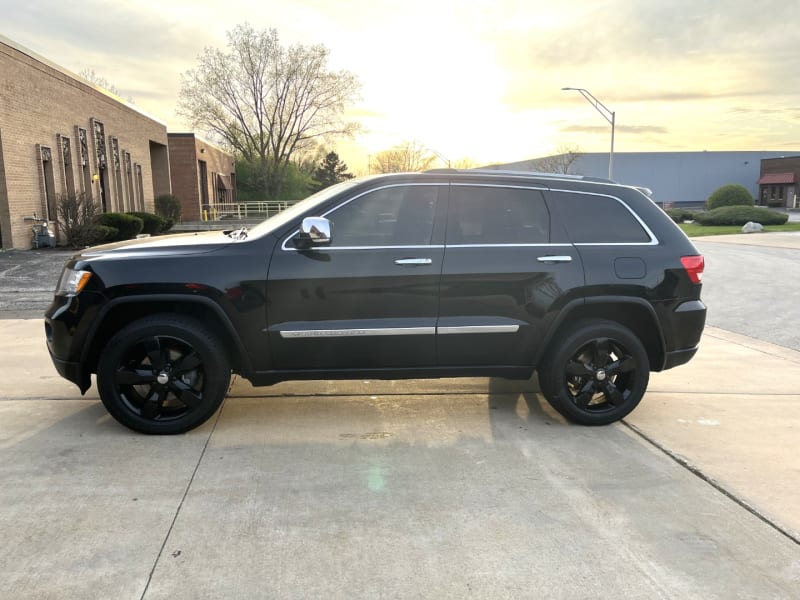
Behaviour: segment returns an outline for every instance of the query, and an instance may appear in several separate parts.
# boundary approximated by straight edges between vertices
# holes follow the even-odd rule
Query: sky
[[[0,33],[74,73],[91,68],[142,109],[167,124],[169,131],[188,131],[190,126],[175,113],[182,74],[194,67],[204,47],[225,48],[227,31],[246,21],[256,29],[276,28],[283,44],[324,44],[330,51],[330,68],[351,70],[361,80],[361,97],[348,114],[362,126],[353,140],[335,140],[328,143],[356,173],[365,173],[368,156],[407,140],[416,140],[451,162],[467,158],[477,165],[519,161],[551,154],[565,148],[587,152],[608,152],[612,127],[578,92],[561,90],[565,87],[585,88],[616,115],[615,152],[727,150],[797,150],[800,146],[800,13],[794,0],[749,0],[498,0],[477,2],[470,0],[291,0],[277,1],[89,0],[69,4],[59,0],[0,0]]]

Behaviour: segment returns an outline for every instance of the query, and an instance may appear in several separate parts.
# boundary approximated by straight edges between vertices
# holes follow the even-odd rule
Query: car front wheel
[[[623,418],[636,407],[646,391],[649,378],[649,361],[647,353],[639,338],[626,327],[611,321],[598,320],[580,322],[566,332],[550,349],[547,357],[539,369],[539,379],[542,391],[549,403],[560,413],[570,421],[586,425],[605,425]]]
[[[230,366],[222,344],[203,324],[193,318],[177,315],[154,315],[137,320],[122,329],[112,337],[101,354],[97,369],[97,380],[101,400],[111,415],[122,424],[136,431],[149,434],[173,434],[185,432],[200,425],[213,415],[224,399],[230,380]]]

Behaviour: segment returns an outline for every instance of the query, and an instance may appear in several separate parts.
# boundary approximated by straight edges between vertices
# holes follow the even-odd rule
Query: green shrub
[[[160,216],[166,219],[171,223],[169,228],[175,223],[181,221],[181,205],[178,198],[170,194],[162,194],[155,199],[155,213]]]
[[[739,184],[729,184],[721,187],[714,191],[709,197],[706,203],[706,207],[709,211],[718,208],[726,206],[754,206],[754,200],[749,191],[743,186]]]
[[[780,225],[785,223],[788,219],[788,214],[761,207],[743,206],[729,206],[719,208],[705,212],[695,214],[695,221],[703,225],[743,225],[750,221],[759,223],[763,225]]]
[[[132,215],[121,213],[105,213],[98,216],[97,224],[115,228],[118,230],[117,235],[109,241],[116,241],[125,240],[133,238],[142,231],[144,224],[142,219]]]
[[[666,214],[676,223],[682,223],[685,221],[689,221],[694,220],[696,212],[687,209],[677,208],[669,208],[665,210]]]
[[[142,233],[153,235],[160,233],[167,230],[168,221],[165,218],[155,214],[144,212],[130,212],[126,213],[142,219],[143,225]]]
[[[90,234],[94,244],[105,242],[109,242],[119,238],[119,230],[115,227],[97,224],[93,224],[90,229]]]

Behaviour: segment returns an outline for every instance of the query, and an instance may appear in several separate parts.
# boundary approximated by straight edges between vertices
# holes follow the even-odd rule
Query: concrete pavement
[[[408,597],[532,597],[793,598],[800,587],[800,461],[797,452],[800,353],[709,327],[697,358],[687,366],[652,376],[649,393],[625,425],[586,429],[565,424],[537,393],[535,383],[480,379],[424,381],[293,382],[260,389],[236,380],[223,408],[210,423],[182,437],[150,437],[134,434],[109,419],[92,388],[85,397],[55,374],[45,350],[41,320],[0,321],[0,519],[0,574],[5,596],[17,598]]]

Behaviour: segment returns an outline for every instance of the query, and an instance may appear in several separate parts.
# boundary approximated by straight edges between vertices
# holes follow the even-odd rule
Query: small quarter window
[[[565,192],[553,192],[553,198],[558,204],[562,218],[573,243],[647,243],[651,241],[650,237],[630,211],[619,201],[610,197],[591,194],[580,194]]]
[[[496,187],[454,185],[451,190],[447,231],[447,245],[490,244],[494,245],[511,244],[545,244],[549,242],[549,213],[545,205],[541,192],[536,190]]]

